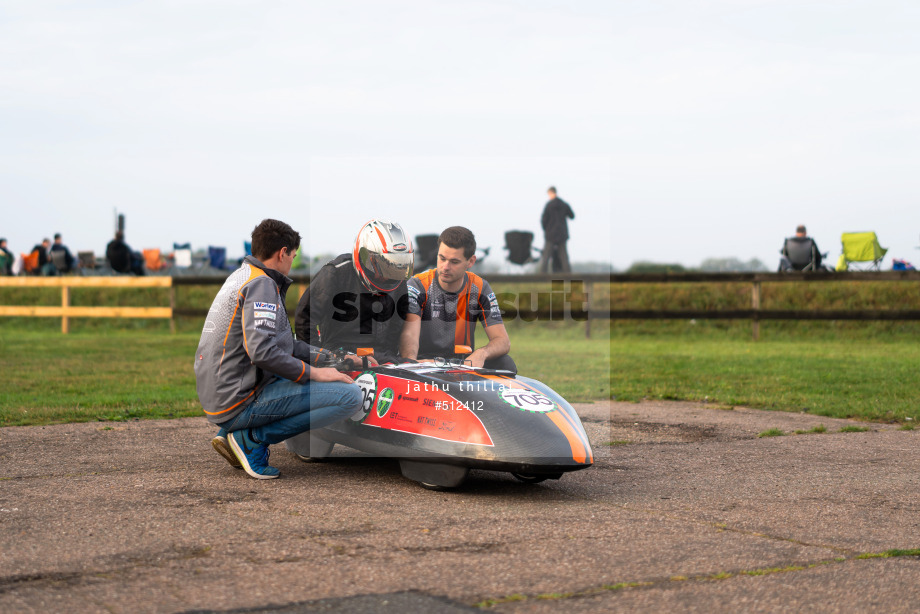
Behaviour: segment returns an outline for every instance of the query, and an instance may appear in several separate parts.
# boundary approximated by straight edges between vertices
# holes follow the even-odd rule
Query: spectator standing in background
[[[557,197],[556,187],[550,187],[547,192],[549,199],[544,208],[541,221],[545,236],[544,246],[540,263],[540,273],[547,273],[550,258],[554,259],[554,272],[556,269],[555,263],[559,263],[558,272],[567,273],[571,271],[566,244],[569,237],[567,225],[567,219],[574,219],[574,214],[569,204]]]

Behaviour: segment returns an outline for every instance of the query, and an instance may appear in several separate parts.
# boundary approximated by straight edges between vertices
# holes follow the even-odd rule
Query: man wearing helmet
[[[473,366],[507,370],[516,373],[516,365],[509,355],[510,342],[495,295],[486,281],[469,271],[475,262],[476,241],[473,233],[465,227],[454,226],[442,231],[438,241],[437,267],[413,277],[409,282],[409,312],[400,336],[400,355],[408,359],[443,357],[453,357],[455,344],[474,347],[474,332],[477,321],[482,321],[489,343],[477,349],[466,358]]]
[[[353,353],[359,348],[373,348],[376,359],[370,362],[396,362],[400,330],[407,314],[408,300],[406,282],[412,275],[414,258],[411,240],[399,224],[375,219],[364,224],[358,234],[352,252],[340,255],[325,265],[314,277],[298,305],[295,317],[295,328],[298,338],[328,350],[343,349]],[[349,357],[356,363],[357,357]]]

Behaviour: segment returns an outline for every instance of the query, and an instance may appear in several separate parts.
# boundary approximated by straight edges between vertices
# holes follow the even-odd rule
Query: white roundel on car
[[[376,376],[371,372],[365,372],[353,381],[361,388],[363,395],[363,401],[361,409],[351,416],[351,420],[358,422],[363,420],[373,406],[377,391],[377,385]]]
[[[548,397],[542,393],[524,389],[506,388],[500,392],[500,397],[506,402],[521,410],[526,411],[546,413],[557,409],[556,404]]]

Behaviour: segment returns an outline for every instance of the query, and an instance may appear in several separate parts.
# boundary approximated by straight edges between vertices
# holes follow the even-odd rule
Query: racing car
[[[520,481],[531,483],[560,478],[564,473],[587,468],[593,464],[593,452],[582,424],[572,405],[542,382],[505,371],[473,367],[457,359],[368,366],[367,358],[373,351],[358,349],[358,355],[363,357],[363,368],[357,369],[340,354],[337,367],[349,373],[364,393],[363,407],[348,419],[323,428],[308,431],[286,441],[286,448],[305,460],[322,459],[330,455],[335,444],[339,444],[374,456],[398,459],[402,474],[428,488],[437,490],[454,488],[462,484],[471,468],[509,472]],[[463,356],[471,351],[467,346],[456,346],[457,355]]]

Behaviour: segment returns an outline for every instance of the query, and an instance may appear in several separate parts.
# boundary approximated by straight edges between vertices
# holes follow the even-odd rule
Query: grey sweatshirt
[[[256,258],[247,255],[240,267],[228,277],[211,305],[196,353],[194,366],[198,396],[210,422],[222,423],[235,417],[252,402],[260,389],[278,377],[302,384],[309,382],[311,361],[320,350],[294,338],[284,303],[285,294],[292,281],[280,272],[267,268]]]

